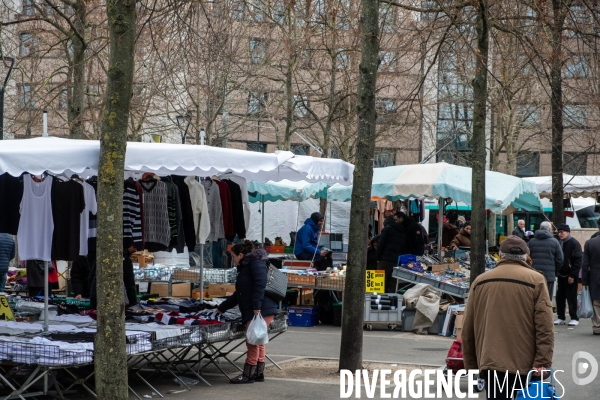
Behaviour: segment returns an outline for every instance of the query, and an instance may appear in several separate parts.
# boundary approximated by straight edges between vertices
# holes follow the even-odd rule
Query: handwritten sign
[[[385,270],[366,270],[366,292],[379,293],[385,293]]]
[[[15,320],[11,309],[9,305],[8,301],[4,295],[0,295],[0,320],[9,321],[13,321]]]

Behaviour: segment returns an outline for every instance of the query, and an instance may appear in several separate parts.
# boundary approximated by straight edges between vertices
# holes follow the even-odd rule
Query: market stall
[[[325,160],[282,152],[268,154],[200,146],[140,143],[128,143],[125,164],[127,175],[143,174],[139,180],[125,180],[124,207],[124,246],[134,245],[138,250],[168,247],[178,250],[209,240],[212,231],[216,240],[225,236],[226,229],[223,208],[232,208],[234,193],[238,203],[237,214],[231,214],[240,230],[247,225],[248,208],[243,198],[247,180],[279,180],[283,179],[351,183],[353,166],[340,160]],[[67,256],[58,258],[73,261],[83,253],[82,244],[91,238],[93,211],[86,209],[95,193],[86,188],[94,184],[93,179],[85,182],[80,177],[92,177],[98,169],[99,142],[51,138],[4,141],[0,146],[0,196],[8,195],[7,182],[15,187],[44,187],[48,199],[44,206],[44,219],[58,214],[54,211],[62,207],[65,215],[54,221],[54,232],[64,232],[58,238],[72,238],[64,241]],[[128,310],[137,324],[136,328],[128,326],[128,331],[141,332],[142,339],[128,338],[129,370],[144,381],[141,373],[149,368],[157,372],[176,373],[172,362],[189,372],[187,355],[193,354],[197,363],[214,361],[229,356],[213,347],[206,350],[210,343],[243,340],[244,332],[236,325],[238,320],[235,316],[216,318],[213,311],[215,305],[189,298],[191,293],[187,292],[183,299],[150,300],[142,300],[140,307]],[[59,331],[70,330],[69,321],[85,319],[86,329],[95,330],[94,321],[79,304],[60,304],[58,299],[49,297],[48,274],[54,253],[51,258],[49,249],[32,253],[41,262],[31,266],[33,270],[42,272],[45,285],[44,296],[29,299],[43,324],[18,322],[19,326],[9,328],[17,335],[26,328],[36,324],[35,338],[39,332],[53,332],[53,324],[60,324]],[[51,358],[34,352],[15,360],[8,349],[0,352],[0,360],[8,360],[20,365],[37,365],[36,369],[21,387],[14,386],[13,395],[31,391],[31,383],[51,375],[53,366],[39,361]],[[203,278],[213,276],[215,272],[182,268],[146,269],[140,265],[137,273],[144,276],[140,280],[158,279],[168,283],[169,287],[187,279],[183,273],[194,273],[203,292]],[[196,239],[192,244],[173,232],[185,232],[182,202],[190,203],[191,212],[187,215]],[[17,222],[19,229],[8,233],[20,235],[19,251],[32,247],[36,252],[43,247],[27,234]],[[164,216],[162,237],[156,233],[150,214],[158,211]],[[80,366],[69,353],[57,366],[77,375],[70,367]],[[50,198],[50,183],[56,187],[73,189],[63,191],[59,201]],[[26,343],[10,339],[10,348],[29,348],[38,343]],[[15,205],[18,216],[21,199],[12,196],[5,204]],[[281,333],[287,325],[285,318],[270,328]],[[219,203],[222,209],[218,215],[206,206],[208,202]],[[231,189],[231,198],[213,192],[218,187]],[[70,231],[60,231],[62,225],[78,226],[77,235]],[[146,263],[147,254],[141,253],[134,258],[139,264]],[[176,325],[180,330],[174,337],[166,325]],[[156,188],[164,188],[164,195],[149,196]],[[94,332],[77,330],[70,333],[84,335]],[[44,343],[52,348],[58,346],[54,339],[47,339],[54,343]],[[6,383],[6,375],[0,371],[0,380]],[[30,199],[35,190],[21,196]],[[29,259],[29,253],[22,253],[22,259]],[[87,361],[93,362],[92,350]],[[196,346],[196,351],[189,351],[190,346]],[[78,381],[85,383],[88,377]],[[145,383],[151,387],[146,376]]]
[[[588,176],[578,175],[578,176],[563,174],[563,193],[567,194],[573,197],[596,197],[600,191],[600,176]],[[524,180],[535,184],[541,198],[552,198],[552,176],[540,176],[538,177],[523,178]]]

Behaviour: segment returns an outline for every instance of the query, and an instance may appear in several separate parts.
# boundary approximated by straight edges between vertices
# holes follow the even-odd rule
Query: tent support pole
[[[203,304],[203,295],[204,291],[203,289],[204,281],[203,277],[204,261],[204,243],[201,243],[200,246],[201,255],[200,258],[200,281],[199,285],[200,293],[200,304]]]
[[[49,267],[47,261],[45,261],[44,264],[44,319],[43,330],[44,332],[48,332],[48,324],[49,318],[48,311],[49,287],[48,276],[49,272],[48,271]]]
[[[264,195],[261,195],[261,199],[262,219],[262,228],[261,235],[263,247],[264,247],[265,241],[265,210],[264,208],[265,204]]]
[[[444,222],[443,221],[445,199],[440,196],[438,200],[438,256],[441,257],[442,255],[442,244],[443,230],[443,226]]]

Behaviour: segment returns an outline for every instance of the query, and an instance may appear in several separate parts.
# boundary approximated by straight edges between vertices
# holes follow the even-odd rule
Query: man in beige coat
[[[517,236],[510,236],[503,241],[500,247],[501,260],[494,269],[479,276],[472,284],[466,309],[462,333],[463,355],[466,369],[479,369],[481,377],[487,381],[488,399],[513,399],[513,389],[521,389],[520,381],[524,384],[528,373],[533,369],[537,375],[552,364],[554,339],[553,313],[545,277],[524,262],[529,251],[527,244]]]

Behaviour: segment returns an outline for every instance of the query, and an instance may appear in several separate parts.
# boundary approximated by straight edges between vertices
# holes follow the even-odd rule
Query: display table
[[[396,278],[397,280],[415,284],[420,283],[429,284],[437,290],[455,297],[463,298],[467,298],[469,294],[469,287],[461,287],[445,282],[429,278],[422,273],[417,273],[411,270],[399,267],[395,267],[392,273],[392,277]],[[398,282],[396,287],[398,288]]]

